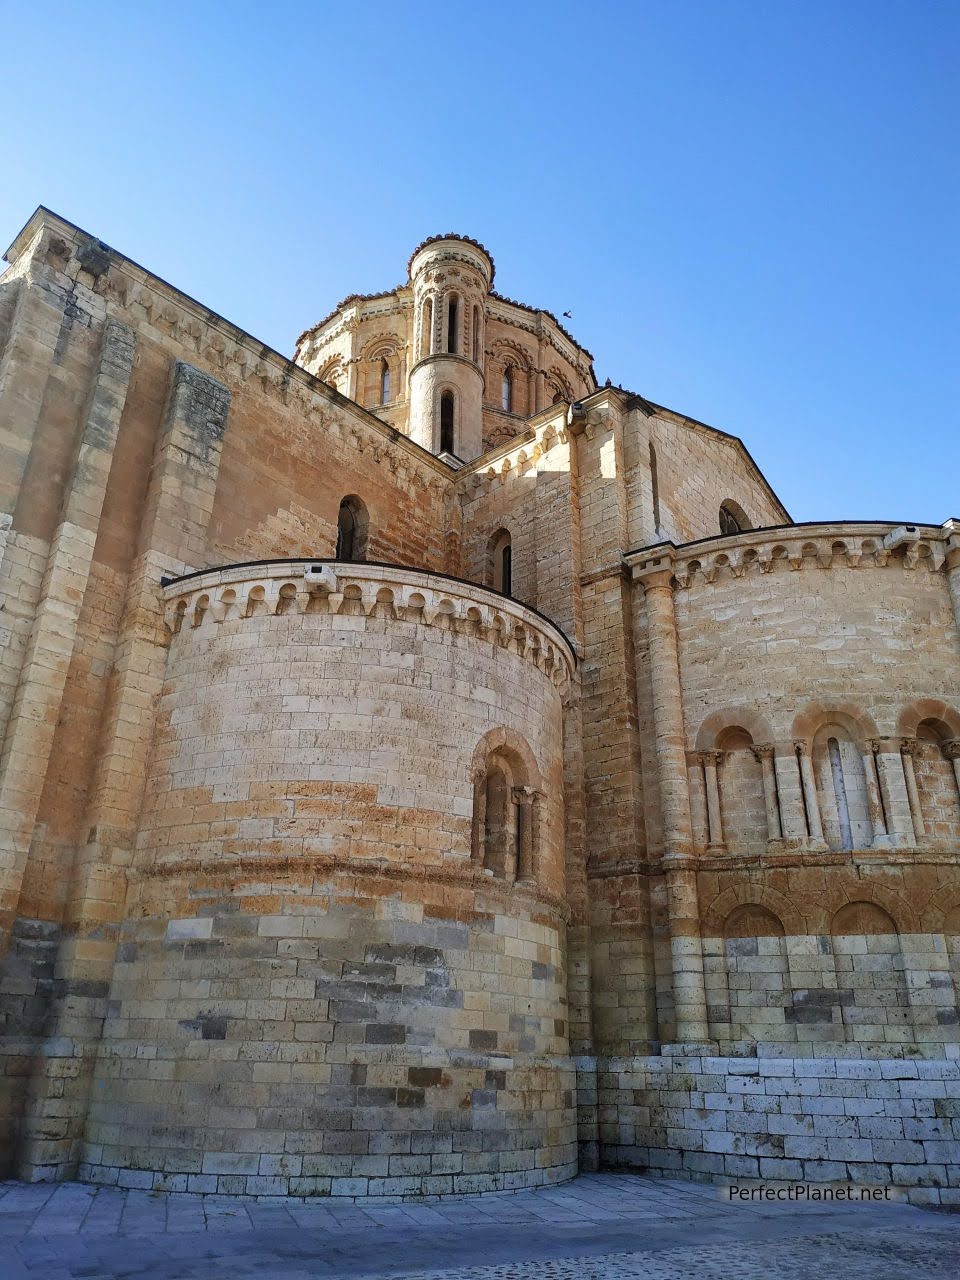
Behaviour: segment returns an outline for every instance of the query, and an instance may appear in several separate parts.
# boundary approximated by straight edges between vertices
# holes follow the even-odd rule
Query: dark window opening
[[[451,296],[448,303],[448,318],[447,349],[449,353],[456,354],[458,349],[458,300],[456,296]]]
[[[502,409],[507,412],[512,412],[513,404],[513,369],[509,366],[504,369],[502,380],[501,396],[502,402]]]
[[[445,392],[441,394],[440,407],[440,452],[455,453],[454,442],[454,398],[452,392]]]
[[[347,497],[341,502],[338,515],[337,536],[335,558],[340,561],[355,562],[364,560],[366,553],[367,521],[366,509],[360,499],[355,497]]]
[[[502,549],[501,556],[501,589],[504,594],[508,596],[512,594],[512,547],[508,544]]]

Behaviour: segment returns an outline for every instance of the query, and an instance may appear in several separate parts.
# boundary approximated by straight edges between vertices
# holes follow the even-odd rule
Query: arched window
[[[536,779],[539,775],[528,748],[522,741],[510,746],[502,741],[485,753],[473,774],[474,798],[472,853],[474,861],[489,875],[509,881],[527,881],[537,878],[541,821],[541,796]]]
[[[473,309],[473,349],[472,351],[474,363],[481,364],[481,314],[480,307],[475,305]]]
[[[811,751],[824,837],[832,850],[848,850],[870,847],[875,833],[869,814],[866,777],[862,751],[856,740],[854,727],[843,719],[820,726],[813,738]]]
[[[366,552],[368,521],[366,507],[358,497],[351,495],[343,499],[339,508],[335,557],[339,561],[355,562],[365,560]]]
[[[387,359],[382,358],[380,368],[380,404],[385,405],[389,403],[390,399],[390,371]]]
[[[751,525],[743,509],[736,503],[731,500],[724,500],[719,510],[719,527],[721,535],[726,536],[749,530]]]
[[[447,324],[447,352],[454,354],[458,353],[458,298],[456,294],[451,294],[448,301]]]
[[[853,847],[853,839],[848,798],[846,789],[840,745],[837,738],[832,737],[828,739],[827,745],[837,809],[841,848],[850,851]]]
[[[488,762],[485,784],[484,867],[500,878],[512,880],[516,878],[517,850],[517,812],[512,800],[512,779],[507,761],[493,755]]]
[[[656,453],[652,442],[649,447],[649,460],[651,477],[654,530],[654,536],[658,536],[661,523],[657,463]]]
[[[440,403],[440,452],[455,453],[455,402],[453,392],[445,391],[441,394]]]
[[[490,548],[490,575],[488,580],[495,589],[507,595],[512,595],[512,542],[510,533],[506,530],[501,530],[491,539]]]
[[[507,412],[512,412],[513,408],[513,368],[509,365],[504,368],[502,377],[501,390],[502,409]]]
[[[433,299],[428,296],[423,305],[421,339],[421,359],[433,353]]]
[[[337,391],[341,373],[340,361],[339,358],[334,358],[327,363],[318,375],[321,380]]]

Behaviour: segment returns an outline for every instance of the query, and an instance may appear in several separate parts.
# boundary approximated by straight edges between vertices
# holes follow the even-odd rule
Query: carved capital
[[[797,739],[792,741],[796,753],[801,756],[806,756],[810,754],[810,744],[808,740],[802,739]]]
[[[701,762],[706,766],[717,767],[722,763],[726,753],[719,750],[709,750],[700,753]]]
[[[525,805],[532,804],[536,799],[538,794],[535,789],[529,786],[520,786],[512,788],[512,800],[515,805]]]
[[[923,751],[923,745],[917,738],[903,738],[900,744],[901,753],[916,758],[922,755]]]
[[[775,746],[772,744],[756,744],[750,747],[754,756],[758,761],[771,760],[775,757]]]
[[[960,738],[945,741],[941,744],[941,748],[945,757],[950,761],[960,759]]]

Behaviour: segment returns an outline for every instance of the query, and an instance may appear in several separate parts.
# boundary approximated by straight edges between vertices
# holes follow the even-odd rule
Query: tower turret
[[[464,460],[471,460],[483,452],[484,326],[484,301],[492,285],[494,266],[491,256],[478,242],[448,234],[424,241],[414,252],[407,267],[414,294],[414,347],[409,376],[410,436],[433,453],[451,453]]]

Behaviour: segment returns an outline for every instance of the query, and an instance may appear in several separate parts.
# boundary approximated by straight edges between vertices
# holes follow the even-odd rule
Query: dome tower
[[[430,452],[452,454],[468,462],[482,453],[483,421],[484,301],[492,285],[494,265],[491,255],[478,242],[451,234],[425,240],[414,252],[407,267],[414,294],[414,324],[413,357],[409,378],[410,436]]]

